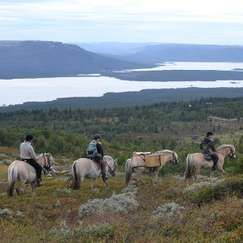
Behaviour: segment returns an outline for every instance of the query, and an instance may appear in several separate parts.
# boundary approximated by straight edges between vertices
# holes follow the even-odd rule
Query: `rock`
[[[52,206],[55,208],[61,207],[61,203],[60,200],[56,200],[58,201]]]
[[[24,217],[24,213],[23,212],[18,210],[16,214],[16,217]]]
[[[14,215],[12,214],[14,213],[10,210],[6,208],[1,208],[0,211],[0,217],[6,217]]]

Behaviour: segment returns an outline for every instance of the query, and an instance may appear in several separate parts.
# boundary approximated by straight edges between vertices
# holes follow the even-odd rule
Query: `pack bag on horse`
[[[211,161],[211,160],[213,161],[213,165],[212,170],[216,170],[216,167],[219,159],[217,154],[216,152],[215,145],[214,134],[212,132],[208,132],[206,135],[206,136],[202,141],[200,145],[201,152],[205,155],[204,156],[205,160]]]
[[[100,166],[102,178],[105,184],[108,178],[105,171],[105,170],[104,151],[101,142],[101,137],[98,133],[97,135],[95,135],[93,139],[89,144],[86,153],[87,151],[87,158],[92,160],[94,161]]]
[[[134,152],[132,158],[128,159],[125,164],[125,183],[128,184],[131,178],[133,173],[139,168],[147,168],[151,171],[155,173],[155,178],[157,181],[159,174],[160,170],[167,164],[170,163],[177,164],[178,162],[178,156],[176,152],[169,150],[162,150],[154,153],[148,152]]]
[[[52,155],[49,153],[43,153],[37,156],[32,146],[33,136],[31,135],[27,135],[24,142],[20,146],[20,159],[15,161],[11,163],[8,169],[8,192],[9,196],[13,196],[14,186],[17,181],[20,181],[26,184],[31,184],[32,188],[32,191],[34,191],[36,186],[40,185],[42,171],[49,171],[55,174],[55,170],[52,166],[54,161]]]

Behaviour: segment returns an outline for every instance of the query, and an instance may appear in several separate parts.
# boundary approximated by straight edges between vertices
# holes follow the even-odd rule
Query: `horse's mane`
[[[171,153],[175,155],[178,160],[178,156],[176,152],[168,149],[166,149],[164,150],[159,151],[156,153]]]
[[[234,145],[228,144],[224,144],[220,145],[217,149],[217,150],[221,150],[225,148],[229,148],[232,149],[233,152],[237,151],[236,150]]]

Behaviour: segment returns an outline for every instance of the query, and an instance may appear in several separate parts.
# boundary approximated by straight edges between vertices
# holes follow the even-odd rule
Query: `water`
[[[156,89],[179,88],[197,87],[204,88],[229,87],[243,87],[243,81],[228,81],[204,82],[200,81],[180,82],[151,82],[125,81],[114,78],[94,75],[89,77],[72,77],[50,78],[24,79],[0,80],[0,105],[19,104],[28,101],[47,101],[62,97],[88,97],[101,96],[105,93],[112,92],[139,91],[145,89]],[[197,70],[208,70],[209,65],[218,69],[214,70],[231,70],[235,68],[243,68],[243,63],[173,63],[169,63],[165,66],[161,66],[160,68],[169,68],[166,70],[170,70],[174,67],[180,69],[185,68],[185,70],[194,68]]]
[[[136,69],[130,69],[122,71],[117,71],[118,73],[122,72],[139,71],[153,71],[172,70],[210,70],[229,71],[240,69],[237,71],[243,71],[243,63],[222,62],[167,62],[162,64],[162,63],[157,65],[157,66],[152,68]]]

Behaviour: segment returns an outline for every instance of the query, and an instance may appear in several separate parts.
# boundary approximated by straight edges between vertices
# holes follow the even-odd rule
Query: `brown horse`
[[[205,159],[205,156],[201,153],[195,153],[193,154],[188,154],[186,161],[186,169],[184,175],[186,180],[187,179],[192,178],[197,179],[197,175],[200,174],[201,169],[204,168],[209,168],[209,176],[211,176],[211,173],[213,165],[213,160],[209,161]],[[229,145],[225,144],[220,146],[219,146],[216,151],[217,154],[219,159],[216,167],[220,172],[225,173],[224,168],[223,170],[224,162],[226,157],[232,158],[236,158],[236,154],[235,153],[236,151],[234,145]]]
[[[134,154],[132,158],[127,160],[125,164],[125,180],[126,184],[128,184],[130,180],[133,173],[136,169],[141,168],[146,168],[145,161],[143,157],[144,156],[140,156],[135,153]],[[153,171],[155,175],[155,179],[157,180],[159,175],[160,170],[167,164],[171,162],[171,163],[176,164],[178,163],[178,156],[176,152],[169,150],[163,150],[155,153],[154,154],[160,155],[160,166],[153,168]],[[150,153],[141,153],[144,154],[152,154]]]

